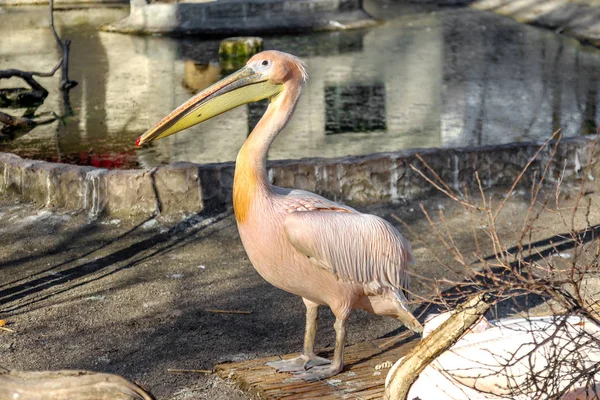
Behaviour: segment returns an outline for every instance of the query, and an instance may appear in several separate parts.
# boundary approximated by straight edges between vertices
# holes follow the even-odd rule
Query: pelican
[[[233,205],[240,237],[251,263],[262,277],[274,286],[301,297],[306,307],[306,323],[303,352],[298,358],[268,363],[279,371],[287,371],[307,381],[324,379],[339,373],[343,367],[343,354],[348,318],[352,309],[359,308],[375,314],[395,317],[411,330],[421,332],[422,326],[409,310],[406,294],[409,282],[407,265],[412,259],[410,243],[390,224],[379,217],[362,213],[307,191],[283,188],[271,185],[267,176],[266,160],[270,145],[292,116],[307,77],[305,66],[302,61],[294,56],[276,51],[266,51],[253,56],[243,68],[206,89],[183,104],[138,138],[137,145],[168,136],[244,104],[265,99],[271,100],[268,108],[240,150],[236,160],[233,190]],[[322,305],[329,306],[336,318],[334,326],[336,337],[333,361],[315,356],[314,341],[317,328],[318,307]]]

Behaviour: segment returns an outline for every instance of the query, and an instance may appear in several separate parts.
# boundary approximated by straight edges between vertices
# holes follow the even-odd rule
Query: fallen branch
[[[458,307],[453,315],[445,322],[417,345],[403,360],[395,371],[387,388],[383,400],[406,400],[410,388],[420,374],[432,361],[449,348],[472,326],[483,316],[490,306],[490,301],[488,294],[480,293]]]
[[[13,116],[6,114],[0,111],[0,123],[9,126],[16,128],[23,129],[31,128],[37,125],[35,122],[28,118]]]
[[[34,75],[41,76],[53,76],[50,74],[46,74],[42,75],[41,73],[23,71],[15,69],[9,69],[5,70],[0,70],[0,79],[8,79],[13,77],[17,77],[22,79],[34,90],[39,91],[45,93],[44,98],[48,94],[47,90],[38,83],[33,77]],[[57,67],[56,66],[52,73],[52,74],[56,71]]]
[[[44,125],[52,122],[59,118],[53,113],[43,113],[32,118],[21,116],[12,116],[0,111],[0,123],[6,126],[0,129],[0,134],[4,134],[12,139],[16,131],[23,133],[27,132],[39,125]],[[50,114],[50,116],[42,119],[37,119],[44,114]]]
[[[28,84],[30,88],[8,88],[0,89],[0,106],[5,107],[9,107],[14,106],[19,107],[36,106],[41,104],[48,95],[48,91],[37,82],[33,77],[37,73],[24,71],[13,69],[9,69],[0,71],[0,79],[8,79],[14,77],[20,78]]]

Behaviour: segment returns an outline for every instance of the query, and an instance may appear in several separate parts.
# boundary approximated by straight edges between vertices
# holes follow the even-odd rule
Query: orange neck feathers
[[[244,146],[237,157],[234,177],[233,194],[233,203],[235,216],[238,223],[242,223],[246,221],[250,211],[251,204],[259,186],[264,185],[265,179],[261,179],[259,172],[250,167],[252,164],[252,155]]]
[[[266,167],[268,149],[277,135],[286,125],[293,112],[301,91],[303,80],[297,79],[286,83],[282,92],[272,99],[267,110],[240,150],[236,162],[233,191],[233,200],[234,210],[238,223],[243,223],[247,220],[250,213],[253,200],[261,191],[268,192],[269,184]]]

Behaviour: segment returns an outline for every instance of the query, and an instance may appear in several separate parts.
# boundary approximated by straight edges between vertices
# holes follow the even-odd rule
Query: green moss
[[[258,37],[233,37],[225,39],[220,43],[219,52],[221,67],[225,70],[233,70],[241,68],[253,55],[262,51],[262,38]]]

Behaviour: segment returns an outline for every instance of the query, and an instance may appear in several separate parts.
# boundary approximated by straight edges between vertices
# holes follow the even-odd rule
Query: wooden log
[[[385,392],[384,400],[406,400],[410,388],[427,365],[449,348],[472,326],[481,318],[489,308],[490,304],[489,296],[484,293],[480,293],[459,306],[454,314],[446,321],[418,344],[404,359],[395,371]]]
[[[23,400],[65,400],[69,399],[88,400],[153,400],[152,395],[137,385],[117,375],[87,371],[66,370],[56,371],[0,371],[0,400],[18,399]]]

